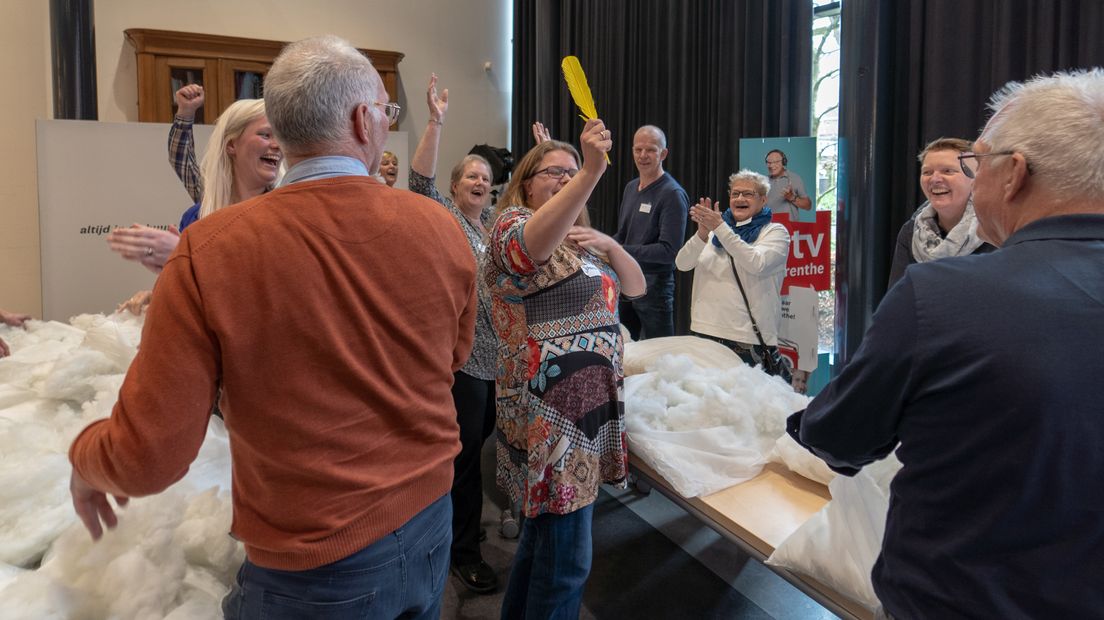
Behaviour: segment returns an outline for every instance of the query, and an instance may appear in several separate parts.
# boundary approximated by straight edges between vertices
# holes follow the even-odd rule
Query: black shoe
[[[452,565],[451,570],[460,580],[466,588],[476,593],[483,594],[492,592],[497,588],[498,582],[496,575],[489,565],[482,561],[478,562],[479,563],[460,566]]]

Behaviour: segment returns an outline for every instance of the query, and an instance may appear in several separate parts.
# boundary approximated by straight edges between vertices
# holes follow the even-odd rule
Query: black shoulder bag
[[[729,256],[733,274],[747,309],[749,318],[759,343],[758,345],[753,345],[761,361],[764,371],[769,375],[782,377],[787,383],[792,383],[792,376],[789,368],[784,361],[780,352],[776,346],[770,346],[765,343],[753,314],[749,301],[736,268],[733,257]]]

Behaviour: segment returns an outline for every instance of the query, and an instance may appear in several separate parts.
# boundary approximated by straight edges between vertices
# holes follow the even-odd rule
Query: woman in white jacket
[[[750,365],[762,363],[763,355],[774,352],[762,350],[734,273],[738,273],[756,322],[768,349],[776,349],[781,315],[781,291],[789,248],[789,234],[782,225],[771,222],[771,210],[765,207],[770,181],[761,174],[745,169],[729,177],[729,208],[723,212],[706,197],[690,208],[690,218],[698,225],[697,232],[683,245],[676,258],[676,267],[682,271],[694,270],[691,312],[691,332],[725,344]]]

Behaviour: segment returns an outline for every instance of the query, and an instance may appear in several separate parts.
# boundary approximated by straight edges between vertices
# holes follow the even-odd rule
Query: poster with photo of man
[[[772,220],[785,226],[790,234],[790,254],[787,263],[787,274],[782,287],[782,322],[779,335],[779,349],[794,363],[794,388],[803,391],[807,377],[817,366],[817,291],[830,288],[830,212],[816,213],[816,139],[812,137],[747,138],[740,141],[740,167],[760,172],[768,177],[770,184],[766,206],[772,213]]]
[[[741,139],[739,152],[741,166],[764,174],[769,178],[771,187],[767,197],[767,206],[774,215],[787,214],[791,221],[815,222],[816,194],[816,139],[812,137],[782,137],[774,138]]]

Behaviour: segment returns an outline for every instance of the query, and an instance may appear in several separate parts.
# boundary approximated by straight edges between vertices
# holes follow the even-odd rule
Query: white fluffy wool
[[[213,419],[205,442],[188,475],[164,494],[134,500],[119,513],[120,525],[94,544],[74,513],[68,491],[70,468],[66,453],[74,437],[91,421],[109,416],[127,367],[136,353],[142,323],[140,318],[118,315],[80,315],[67,324],[31,321],[25,330],[0,327],[0,336],[10,345],[13,355],[0,361],[0,618],[170,618],[180,620],[221,617],[219,604],[244,556],[241,545],[228,536],[231,518],[229,452],[226,432],[220,421]]]
[[[647,365],[649,372],[625,378],[626,425],[630,444],[634,452],[685,497],[706,495],[754,477],[766,462],[775,441],[784,433],[786,416],[805,407],[810,399],[796,393],[782,380],[740,363],[723,368],[702,367],[686,356],[665,354],[657,357]]]

